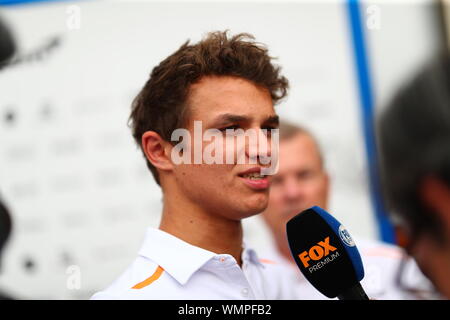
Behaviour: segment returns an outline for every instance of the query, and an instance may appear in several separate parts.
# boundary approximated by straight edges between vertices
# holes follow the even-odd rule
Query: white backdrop
[[[80,1],[15,6],[1,9],[0,13],[10,24],[18,41],[20,62],[0,71],[0,192],[13,213],[14,223],[13,236],[3,257],[3,271],[0,275],[0,286],[21,298],[83,299],[110,283],[135,256],[148,226],[158,226],[161,208],[161,193],[147,169],[126,125],[132,99],[143,85],[153,67],[187,40],[197,41],[208,31],[230,29],[232,33],[248,32],[267,45],[291,83],[290,96],[277,109],[280,116],[305,125],[316,133],[325,152],[326,163],[332,178],[330,210],[352,233],[373,239],[379,237],[369,198],[359,104],[349,26],[345,1],[237,2],[208,2],[102,1],[86,2]],[[386,100],[401,80],[427,56],[437,41],[428,0],[392,5],[381,2],[365,2],[365,7],[374,3],[381,8],[380,29],[367,31],[376,94],[380,101]],[[271,240],[258,216],[244,221],[248,240],[257,248],[263,248]],[[80,270],[81,288],[74,288],[67,284]]]

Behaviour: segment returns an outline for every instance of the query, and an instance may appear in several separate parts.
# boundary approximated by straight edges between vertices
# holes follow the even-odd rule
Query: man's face
[[[280,142],[279,151],[279,169],[277,174],[272,177],[269,203],[267,209],[263,212],[263,216],[268,225],[276,237],[285,237],[285,226],[288,220],[303,210],[315,205],[319,206],[326,209],[327,205],[328,190],[329,182],[328,177],[322,166],[322,161],[317,147],[313,139],[307,134],[299,133],[294,136]]]
[[[222,164],[207,164],[203,162],[199,164],[181,164],[175,166],[174,173],[176,184],[182,193],[188,197],[191,202],[209,212],[234,220],[238,220],[261,212],[267,205],[269,193],[269,181],[267,177],[260,179],[253,177],[243,176],[244,172],[252,168],[257,169],[270,166],[270,164],[263,165],[258,162],[249,165],[249,145],[248,141],[240,148],[226,143],[231,139],[226,137],[225,129],[252,129],[258,131],[262,129],[272,129],[278,127],[278,118],[275,114],[271,97],[268,90],[256,86],[252,83],[244,79],[233,77],[214,77],[210,76],[202,78],[198,83],[191,85],[188,102],[188,123],[187,128],[191,135],[191,147],[193,146],[194,132],[194,121],[201,121],[203,132],[208,129],[220,129],[224,144],[223,149],[224,154],[241,152],[245,152],[245,164],[226,163],[225,156]],[[203,150],[215,140],[202,142]],[[264,138],[270,150],[270,134]],[[253,143],[251,147],[256,147]]]

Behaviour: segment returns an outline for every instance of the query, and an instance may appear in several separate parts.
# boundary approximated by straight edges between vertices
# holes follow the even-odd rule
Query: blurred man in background
[[[1,260],[1,255],[6,244],[10,236],[12,226],[11,217],[8,210],[4,204],[0,201],[0,274],[1,272],[2,267]],[[0,290],[0,300],[8,299],[12,298]]]
[[[330,179],[324,165],[324,161],[315,138],[304,128],[282,121],[280,125],[279,172],[272,177],[269,204],[263,215],[264,220],[272,233],[275,245],[274,252],[270,255],[276,263],[280,261],[292,266],[294,270],[293,278],[299,298],[310,299],[327,299],[310,284],[297,269],[289,249],[286,234],[286,222],[303,210],[316,205],[327,210],[330,184]],[[365,271],[365,277],[361,283],[371,299],[404,299],[409,297],[396,285],[395,275],[402,258],[402,251],[397,247],[376,241],[356,238],[356,243],[361,254]]]
[[[398,92],[380,118],[378,135],[380,150],[380,162],[384,189],[401,244],[415,259],[423,272],[445,298],[450,298],[450,132],[450,59],[447,52],[439,56]]]
[[[12,36],[9,30],[0,18],[0,70],[6,61],[7,62],[13,55],[15,51],[15,44],[13,40]],[[10,235],[12,222],[11,221],[11,217],[5,205],[1,202],[0,198],[0,273],[1,271],[1,255],[4,247]],[[0,291],[0,300],[5,299],[10,299],[10,297]]]

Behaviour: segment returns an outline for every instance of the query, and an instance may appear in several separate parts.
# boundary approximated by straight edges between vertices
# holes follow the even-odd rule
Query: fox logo
[[[329,240],[330,241],[329,237],[325,237],[324,241],[319,241],[317,245],[315,245],[308,250],[301,253],[298,256],[302,263],[305,268],[309,267],[309,263],[307,262],[311,260],[311,259],[316,261],[321,259],[329,254],[329,253],[337,250],[337,248],[331,245],[330,246]]]

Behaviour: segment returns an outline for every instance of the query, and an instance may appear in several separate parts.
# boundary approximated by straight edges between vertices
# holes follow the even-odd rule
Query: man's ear
[[[170,156],[171,154],[171,145],[166,141],[157,133],[153,131],[146,131],[142,136],[141,142],[143,150],[145,154],[147,159],[157,168],[161,170],[172,170],[173,166]]]
[[[431,208],[436,215],[440,223],[444,224],[444,231],[445,229],[450,236],[450,187],[443,182],[443,181],[436,177],[429,176],[424,179],[420,187],[420,192],[421,198],[424,203],[427,207]]]

